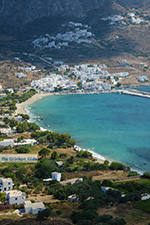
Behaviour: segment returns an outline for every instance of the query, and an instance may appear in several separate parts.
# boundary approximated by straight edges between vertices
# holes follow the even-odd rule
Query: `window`
[[[10,185],[10,182],[7,184]]]
[[[6,187],[4,187],[4,191],[6,191]]]
[[[17,201],[17,198],[15,198],[15,201]]]

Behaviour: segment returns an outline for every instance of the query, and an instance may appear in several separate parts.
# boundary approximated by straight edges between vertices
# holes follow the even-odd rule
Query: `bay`
[[[121,162],[134,168],[140,171],[150,171],[150,99],[127,95],[121,95],[113,93],[107,93],[109,94],[77,95],[69,95],[51,96],[41,99],[30,106],[30,111],[33,116],[33,120],[39,117],[36,121],[41,127],[62,133],[70,133],[73,139],[77,140],[77,145],[83,148],[93,148],[93,151],[111,160]]]

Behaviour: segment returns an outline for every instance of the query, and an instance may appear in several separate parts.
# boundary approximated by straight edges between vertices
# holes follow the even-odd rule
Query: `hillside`
[[[111,0],[100,0],[102,1],[96,0],[67,0],[69,1],[63,0],[50,0],[52,1],[46,0],[28,0],[24,1],[12,0],[1,0],[0,3],[1,8],[0,12],[0,16],[2,20],[9,24],[16,25],[23,25],[27,23],[32,22],[37,19],[49,16],[63,16],[69,17],[82,18],[86,16],[89,11],[99,9],[102,11],[110,4]]]
[[[15,71],[16,65],[27,66],[27,64],[33,64],[39,68],[46,69],[51,69],[52,61],[47,62],[43,61],[51,58],[55,61],[62,61],[70,64],[99,62],[106,60],[111,65],[117,61],[125,58],[136,62],[140,56],[141,60],[148,65],[150,56],[149,51],[150,46],[149,39],[150,16],[149,1],[129,0],[124,1],[122,0],[66,0],[37,0],[39,1],[31,0],[22,1],[14,0],[0,0],[0,58],[2,67],[0,72],[4,87],[10,86],[10,84],[16,85]],[[28,75],[26,79],[21,79],[18,84],[30,83],[29,82],[35,74]],[[15,57],[17,57],[21,60],[16,62]],[[7,72],[7,83],[4,79]],[[149,74],[148,69],[143,71]],[[46,72],[42,74],[44,76]]]

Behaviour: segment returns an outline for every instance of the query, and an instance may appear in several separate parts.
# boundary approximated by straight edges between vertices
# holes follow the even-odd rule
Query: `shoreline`
[[[62,95],[74,95],[91,94],[100,94],[119,93],[115,90],[111,90],[113,91],[97,92],[90,92],[72,93],[64,92],[60,93],[37,93],[25,102],[16,104],[17,108],[14,114],[12,115],[14,116],[18,114],[27,114],[31,117],[30,110],[28,108],[29,105],[45,97],[51,96]],[[92,150],[87,148],[88,149],[84,149],[78,146],[76,146],[80,149],[90,151],[88,152],[92,153],[93,158],[95,158],[97,162],[102,163],[104,163],[105,160],[108,160],[110,163],[113,162],[111,159],[107,158]],[[144,172],[135,168],[130,167],[131,171],[137,171],[141,176]],[[39,124],[41,131],[43,131],[47,130],[51,131],[50,129],[46,129],[42,127]],[[29,122],[34,122],[37,123],[37,121],[31,118],[30,118]],[[78,151],[80,150],[76,150],[74,151]]]
[[[26,114],[28,110],[24,109],[34,102],[38,101],[38,100],[43,98],[46,97],[50,96],[63,95],[76,95],[91,94],[100,94],[113,93],[117,93],[116,89],[111,91],[99,92],[81,92],[77,93],[65,92],[47,93],[37,93],[30,98],[24,102],[20,103],[17,103],[16,106],[17,108],[13,114],[13,116],[17,115],[18,114]]]
[[[21,103],[16,104],[17,109],[15,111],[13,115],[14,116],[18,114],[29,114],[27,115],[31,116],[30,111],[27,109],[29,105],[45,97],[57,95],[72,95],[77,94],[75,95],[86,94],[98,94],[115,93],[114,89],[113,91],[100,93],[94,92],[90,93],[92,92],[73,93],[54,93],[56,94],[50,93],[39,93],[41,94],[36,93],[36,94],[26,101]],[[96,161],[100,163],[104,163],[105,160],[109,160],[110,163],[112,161],[99,154],[90,149],[83,149],[78,146],[77,145],[78,149],[86,150],[89,151],[96,160]],[[41,131],[49,130],[50,132],[50,129],[46,129],[40,126]],[[31,119],[30,117],[29,122],[32,122],[32,118]],[[37,122],[34,120],[33,118],[34,122]],[[74,150],[77,151],[79,150]]]
[[[15,111],[13,115],[14,116],[18,114],[28,114],[26,108],[27,107],[34,102],[35,102],[42,98],[53,95],[52,93],[41,93],[39,94],[37,93],[30,98],[24,102],[20,103],[17,103],[16,105],[17,109]]]

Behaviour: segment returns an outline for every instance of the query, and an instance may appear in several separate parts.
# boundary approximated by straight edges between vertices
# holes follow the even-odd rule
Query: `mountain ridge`
[[[71,16],[77,18],[84,18],[90,11],[94,10],[99,9],[103,11],[103,9],[108,7],[112,4],[112,0],[58,0],[24,0],[26,1],[18,0],[0,0],[0,19],[4,22],[12,25],[19,26],[32,22],[37,19],[49,16],[66,16],[70,17]]]

